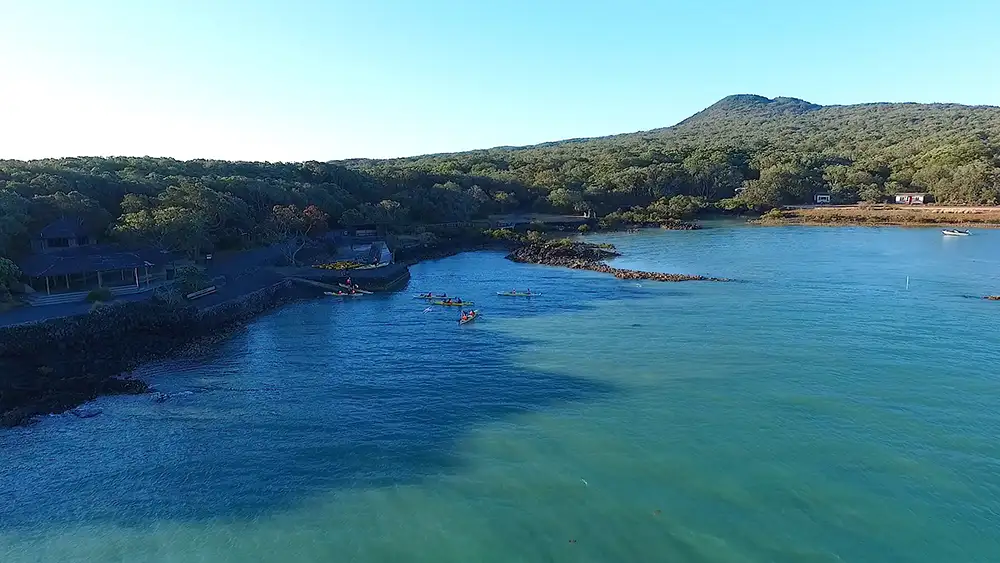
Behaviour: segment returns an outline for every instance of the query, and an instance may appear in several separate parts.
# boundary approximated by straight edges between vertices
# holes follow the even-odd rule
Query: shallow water
[[[51,417],[32,427],[0,433],[0,561],[404,561],[939,562],[995,562],[1000,551],[1000,332],[1000,305],[976,298],[1000,291],[1000,232],[981,231],[965,239],[945,239],[936,229],[754,228],[721,223],[702,231],[604,235],[624,253],[615,266],[735,278],[737,283],[635,283],[600,274],[510,263],[496,253],[472,253],[415,266],[410,288],[399,295],[298,303],[265,316],[208,355],[149,366],[143,372],[160,390],[180,394],[160,405],[145,397],[103,398],[98,418]],[[425,290],[446,291],[476,302],[483,318],[459,328],[456,310],[428,307],[410,295]],[[543,293],[537,298],[500,298],[494,293],[517,287]]]

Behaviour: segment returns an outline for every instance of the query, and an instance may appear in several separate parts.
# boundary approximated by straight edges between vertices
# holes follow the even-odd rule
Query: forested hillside
[[[1000,108],[952,105],[878,104],[821,107],[798,99],[732,95],[673,127],[610,137],[390,160],[358,160],[324,163],[260,163],[142,158],[72,158],[25,162],[0,160],[0,255],[17,255],[26,248],[29,234],[60,216],[82,217],[96,230],[117,239],[157,245],[183,251],[247,245],[267,238],[275,222],[301,216],[307,207],[332,225],[374,223],[389,225],[459,221],[512,210],[584,212],[631,220],[687,216],[712,203],[725,209],[757,208],[810,201],[815,192],[828,191],[839,201],[879,201],[898,191],[929,191],[939,202],[993,204],[1000,199]]]

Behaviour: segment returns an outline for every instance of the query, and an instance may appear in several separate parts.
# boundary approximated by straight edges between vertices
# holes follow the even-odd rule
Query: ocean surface
[[[49,417],[32,427],[0,432],[0,562],[511,562],[831,563],[835,562],[994,563],[1000,558],[1000,304],[979,297],[1000,291],[1000,231],[981,230],[966,238],[944,238],[937,229],[817,227],[758,228],[715,222],[702,231],[596,235],[587,240],[614,242],[623,254],[615,266],[733,278],[736,282],[637,283],[595,273],[510,263],[499,252],[470,253],[416,265],[409,288],[395,295],[300,302],[265,315],[210,352],[145,367],[140,374],[173,398],[158,405],[149,396],[100,398],[98,418]],[[411,296],[420,291],[442,291],[475,301],[482,318],[459,327],[457,309],[430,307]],[[536,298],[501,298],[495,292],[515,288],[543,293]]]

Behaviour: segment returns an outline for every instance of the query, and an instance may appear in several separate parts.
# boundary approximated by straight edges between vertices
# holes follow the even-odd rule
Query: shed
[[[165,265],[173,259],[172,254],[153,249],[126,249],[113,245],[83,245],[75,247],[29,255],[19,262],[20,269],[36,290],[45,290],[48,294],[54,289],[85,291],[97,287],[132,284],[138,287],[142,281],[148,284],[155,278],[165,277]]]
[[[913,205],[918,205],[928,203],[930,202],[931,198],[930,194],[926,193],[899,193],[894,195],[894,201],[896,204]]]

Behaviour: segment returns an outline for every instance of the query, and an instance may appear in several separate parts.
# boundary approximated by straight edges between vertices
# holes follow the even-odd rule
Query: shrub
[[[497,229],[491,230],[487,229],[482,232],[487,237],[496,240],[519,242],[521,243],[524,237],[522,235],[511,229]]]
[[[578,231],[581,233],[586,233],[590,231],[591,229],[589,225],[587,224],[583,224],[578,227]]]
[[[781,209],[774,208],[763,214],[762,218],[770,220],[779,220],[784,218],[784,214]]]
[[[90,303],[106,302],[112,300],[113,295],[110,289],[101,287],[103,288],[97,288],[89,292],[85,300]]]

